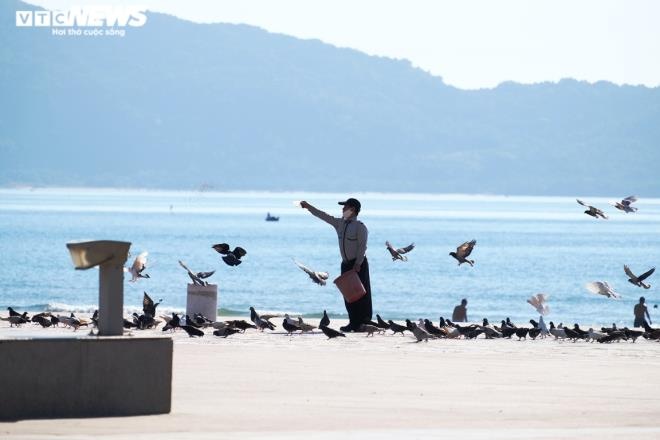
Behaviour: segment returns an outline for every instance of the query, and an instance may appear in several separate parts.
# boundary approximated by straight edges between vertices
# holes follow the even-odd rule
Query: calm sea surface
[[[170,192],[166,191],[51,189],[0,189],[0,306],[32,309],[88,311],[96,307],[98,291],[98,270],[74,271],[65,243],[78,240],[106,239],[130,241],[133,257],[142,251],[149,251],[148,271],[152,278],[125,284],[125,307],[140,309],[143,290],[156,299],[162,298],[162,311],[184,309],[188,277],[176,261],[182,258],[194,271],[217,271],[210,281],[218,284],[221,311],[246,314],[251,304],[259,310],[287,311],[316,317],[324,309],[336,316],[345,316],[343,301],[333,284],[319,288],[293,264],[292,257],[318,270],[330,271],[331,279],[338,276],[340,259],[334,229],[291,203],[302,198],[334,215],[341,215],[337,201],[346,198],[347,194]],[[369,229],[368,257],[370,262],[374,311],[388,319],[448,316],[463,296],[467,299],[470,320],[486,317],[495,322],[507,316],[518,322],[539,317],[525,299],[539,291],[549,294],[551,312],[547,320],[604,324],[614,322],[632,325],[632,310],[640,295],[646,296],[652,318],[660,319],[658,287],[660,272],[648,279],[653,286],[647,291],[627,283],[623,263],[640,273],[660,262],[660,199],[640,199],[637,214],[623,214],[607,204],[613,199],[585,198],[587,202],[603,208],[611,220],[597,220],[583,214],[574,198],[393,194],[352,194],[363,202],[362,220]],[[210,245],[220,242],[243,246],[248,253],[240,267],[227,267]],[[476,238],[475,267],[457,266],[449,254],[460,242]],[[583,284],[596,280],[608,281],[624,297],[620,302],[589,294]],[[406,263],[392,262],[384,246],[386,239],[400,247],[414,242],[417,246]],[[264,222],[267,211],[281,217],[279,222]]]

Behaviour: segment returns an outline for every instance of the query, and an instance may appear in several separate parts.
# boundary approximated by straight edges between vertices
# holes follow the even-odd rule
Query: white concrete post
[[[218,306],[217,293],[217,285],[213,284],[210,284],[203,286],[192,284],[187,284],[187,298],[186,313],[192,318],[195,313],[200,313],[209,319],[214,321],[217,320],[217,310]]]
[[[123,290],[124,282],[124,277],[123,264],[116,260],[100,265],[99,270],[99,317],[98,324],[99,336],[121,336],[123,333],[123,304],[124,294]]]

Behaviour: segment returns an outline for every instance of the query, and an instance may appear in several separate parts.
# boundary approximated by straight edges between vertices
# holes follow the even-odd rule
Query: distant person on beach
[[[635,305],[634,310],[634,327],[644,327],[646,322],[645,319],[645,315],[648,319],[648,324],[651,324],[650,316],[646,305],[645,304],[645,298],[640,296],[639,303]]]
[[[454,309],[452,316],[452,321],[455,322],[466,322],[468,321],[467,316],[467,300],[462,298],[461,303],[461,304],[456,306]]]
[[[341,259],[341,274],[352,270],[356,271],[366,291],[366,295],[352,303],[345,302],[345,306],[349,316],[349,325],[339,328],[343,331],[358,331],[363,323],[372,320],[372,304],[368,261],[366,255],[368,232],[366,227],[357,217],[361,209],[361,203],[356,199],[350,198],[338,204],[343,206],[341,218],[332,216],[316,208],[304,200],[300,202],[300,206],[322,220],[328,223],[334,227],[338,236]]]

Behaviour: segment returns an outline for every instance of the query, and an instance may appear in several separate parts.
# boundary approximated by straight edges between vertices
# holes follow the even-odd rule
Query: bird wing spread
[[[143,308],[151,308],[154,306],[154,302],[153,301],[146,292],[144,292],[143,303]]]
[[[644,273],[637,278],[641,281],[643,281],[644,280],[652,274],[655,270],[655,268],[651,268],[650,270]]]
[[[232,253],[239,259],[246,255],[247,254],[246,250],[241,247],[237,247],[239,246],[235,247]]]
[[[627,265],[624,265],[624,269],[625,273],[629,276],[629,278],[635,281],[638,279]]]
[[[178,262],[181,266],[182,267],[190,274],[192,274],[192,271],[187,267],[185,263],[180,260],[178,260]]]
[[[462,257],[464,258],[470,255],[473,249],[476,244],[476,240],[471,240],[473,241],[466,242],[459,246],[456,251],[457,255]]]
[[[586,289],[592,293],[595,294],[605,294],[606,290],[607,290],[605,286],[602,282],[598,281],[594,281],[596,282],[590,282],[585,285]]]
[[[211,247],[219,253],[225,255],[228,253],[230,249],[228,244],[224,243],[219,243],[221,244],[216,244]]]
[[[413,250],[416,244],[412,243],[411,244],[405,247],[397,249],[396,251],[401,254],[404,254],[409,252]]]
[[[141,272],[144,268],[146,266],[147,260],[148,252],[141,252],[136,258],[131,268],[137,272]]]
[[[299,261],[294,260],[294,263],[302,270],[309,275],[312,276],[314,275],[314,271],[309,268],[303,264],[298,262]]]
[[[397,258],[398,256],[398,251],[394,249],[392,245],[387,241],[386,242],[386,247],[387,249],[390,253],[393,258]]]

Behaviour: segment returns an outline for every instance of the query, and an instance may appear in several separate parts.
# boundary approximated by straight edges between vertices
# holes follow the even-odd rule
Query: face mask
[[[346,220],[350,219],[353,215],[353,210],[351,209],[349,209],[345,211],[344,210],[342,216],[344,220]]]

